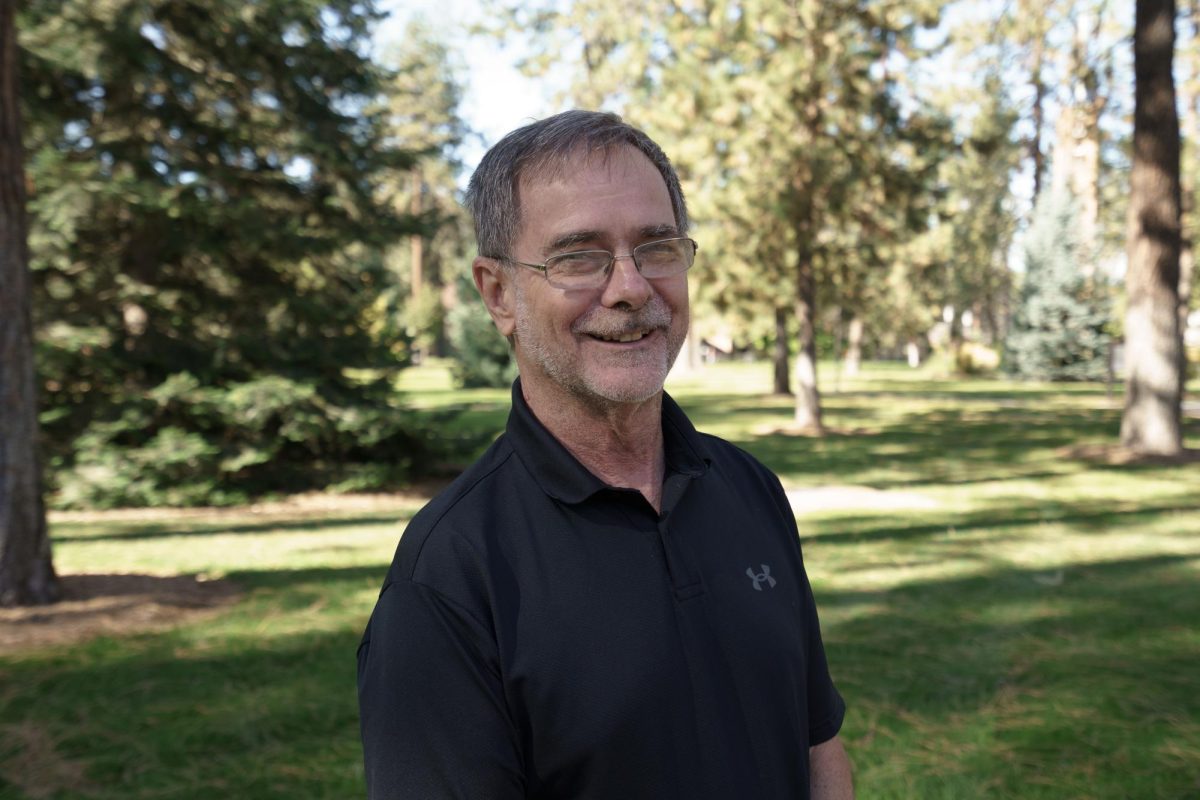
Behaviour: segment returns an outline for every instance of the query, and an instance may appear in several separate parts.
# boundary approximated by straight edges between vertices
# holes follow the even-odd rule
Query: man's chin
[[[584,383],[589,393],[599,400],[614,404],[639,404],[655,398],[662,392],[666,376],[666,370],[656,369],[652,371],[644,368],[636,370],[617,370],[618,374],[605,373],[586,376]]]

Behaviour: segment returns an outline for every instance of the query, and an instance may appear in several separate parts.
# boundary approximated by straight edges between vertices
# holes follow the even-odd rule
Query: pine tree
[[[1006,370],[1022,378],[1059,381],[1103,379],[1106,373],[1109,338],[1105,330],[1110,318],[1107,305],[1098,289],[1098,279],[1088,281],[1083,274],[1076,212],[1071,194],[1062,190],[1047,190],[1040,195],[1024,247],[1026,272],[1011,330],[1006,342]]]
[[[1174,25],[1176,8],[1174,0],[1139,0],[1136,4],[1134,41],[1135,71],[1135,106],[1128,251],[1126,329],[1128,376],[1120,439],[1123,445],[1140,454],[1177,455],[1183,448],[1181,410],[1186,365],[1179,326],[1179,298],[1181,235],[1181,147],[1172,67],[1175,47]]]
[[[31,283],[28,263],[21,114],[18,93],[15,0],[0,0],[0,606],[53,602],[61,593],[52,562],[42,494],[42,472],[38,449],[38,429],[32,334]]]
[[[465,274],[469,261],[468,250],[473,241],[469,218],[461,204],[458,182],[462,169],[457,150],[472,133],[459,111],[463,90],[456,56],[425,21],[418,17],[409,21],[396,45],[384,52],[384,60],[394,71],[387,111],[388,130],[398,143],[418,151],[419,158],[397,191],[398,208],[421,222],[421,228],[387,253],[386,262],[397,273],[398,288],[404,291],[394,304],[416,349],[425,354],[449,355],[445,318],[459,298],[456,274]]]
[[[381,332],[379,297],[391,279],[381,260],[383,248],[413,228],[389,203],[386,190],[413,159],[401,146],[388,142],[378,101],[387,76],[368,59],[370,31],[379,14],[361,0],[212,0],[116,0],[112,2],[29,0],[22,13],[23,85],[29,128],[31,243],[45,434],[60,504],[228,503],[259,492],[401,476],[421,455],[424,441],[391,403],[388,373],[403,363]]]

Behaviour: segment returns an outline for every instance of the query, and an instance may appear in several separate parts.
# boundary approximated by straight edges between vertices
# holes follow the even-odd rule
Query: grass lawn
[[[835,432],[819,441],[778,433],[790,421],[789,401],[768,396],[769,366],[736,363],[672,378],[669,388],[699,426],[742,445],[775,469],[793,494],[833,674],[850,706],[844,730],[860,798],[1200,798],[1200,466],[1111,466],[1075,455],[1116,438],[1120,410],[1101,387],[942,380],[895,366],[874,366],[852,381],[824,371],[826,422]],[[316,511],[101,515],[89,520],[57,518],[51,526],[61,573],[132,573],[226,577],[243,590],[236,602],[171,629],[0,653],[0,798],[355,798],[363,795],[354,682],[356,644],[401,530],[420,502],[400,500],[385,507],[335,503]],[[438,414],[457,407],[456,434],[499,431],[506,415],[508,391],[454,392],[437,366],[410,371],[401,384],[415,406]],[[1188,446],[1200,449],[1200,418],[1187,422]]]

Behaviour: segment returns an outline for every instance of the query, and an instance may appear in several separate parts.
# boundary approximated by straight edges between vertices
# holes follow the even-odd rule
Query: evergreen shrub
[[[1004,351],[1004,367],[1007,372],[1021,378],[1052,381],[1103,380],[1106,374],[1110,337],[1106,329],[1110,322],[1111,312],[1102,275],[1085,276],[1082,267],[1086,260],[1077,233],[1077,218],[1073,200],[1067,191],[1047,191],[1039,198],[1025,244],[1025,276]]]
[[[53,455],[50,474],[53,505],[65,508],[93,508],[141,506],[228,505],[268,494],[326,489],[337,491],[379,490],[399,486],[440,459],[448,458],[447,446],[423,423],[394,403],[382,381],[366,388],[376,401],[366,405],[357,396],[348,404],[323,394],[315,384],[273,375],[223,387],[204,386],[191,374],[175,374],[140,399],[128,401],[114,419],[93,421],[76,437],[68,454]]]
[[[498,332],[490,316],[479,300],[473,287],[460,287],[459,297],[464,299],[448,313],[447,327],[454,360],[451,370],[456,385],[462,388],[503,387],[511,384],[517,373],[516,363],[508,343]]]

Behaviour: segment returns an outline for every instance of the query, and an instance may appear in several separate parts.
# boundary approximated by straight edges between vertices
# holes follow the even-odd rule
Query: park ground
[[[1096,385],[1017,384],[995,380],[959,381],[891,365],[874,365],[853,379],[825,370],[828,437],[816,439],[788,435],[789,400],[768,395],[769,366],[728,363],[672,378],[669,388],[699,426],[747,448],[780,474],[795,508],[833,672],[850,708],[843,729],[862,798],[1200,798],[1200,462],[1132,462],[1112,447],[1119,424],[1121,398]],[[246,508],[57,513],[51,520],[56,562],[69,594],[63,605],[0,615],[0,798],[346,798],[363,796],[354,683],[354,650],[398,537],[434,485],[397,495],[283,498]],[[452,420],[449,435],[475,436],[502,429],[508,390],[454,391],[438,366],[408,372],[402,384],[414,406]],[[1187,445],[1200,450],[1200,413],[1187,416]]]

